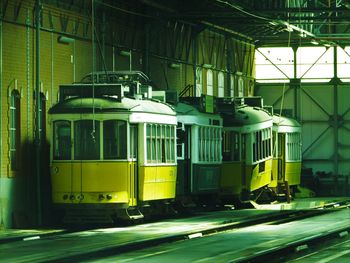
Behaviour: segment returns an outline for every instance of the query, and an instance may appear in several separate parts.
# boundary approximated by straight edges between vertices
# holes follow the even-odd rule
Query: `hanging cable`
[[[91,136],[95,142],[95,62],[95,29],[95,19],[94,4],[94,0],[92,0],[92,27],[91,31],[92,37],[91,36],[92,42],[92,106],[93,124]]]
[[[281,117],[284,104],[285,94],[286,82],[283,83],[282,91],[280,107],[278,114],[277,130],[278,131],[280,124],[280,117]],[[276,153],[276,156],[278,156],[276,152],[277,149],[276,149],[278,141],[278,132],[277,132],[277,136],[275,136],[275,140],[273,148],[273,153]],[[289,32],[288,35],[288,40],[287,45],[288,49],[290,47],[291,39],[291,33],[293,32]],[[289,5],[289,0],[288,3]],[[295,61],[294,62],[295,64]]]

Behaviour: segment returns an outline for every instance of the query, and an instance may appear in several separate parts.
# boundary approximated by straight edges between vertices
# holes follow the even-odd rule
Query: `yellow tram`
[[[268,112],[261,108],[244,105],[234,105],[233,101],[220,102],[231,106],[224,106],[226,110],[221,110],[224,121],[223,134],[223,160],[221,180],[222,195],[229,200],[233,197],[237,198],[241,201],[255,200],[269,183],[271,183],[272,159],[272,117]]]
[[[302,147],[301,140],[301,127],[300,123],[293,119],[281,116],[273,115],[273,167],[272,171],[273,179],[269,186],[278,195],[286,195],[289,202],[290,195],[293,194],[299,184],[300,186],[301,170]]]
[[[120,84],[97,84],[82,83],[60,86],[60,101],[49,110],[52,133],[51,144],[51,174],[53,203],[59,208],[66,212],[66,221],[74,220],[77,214],[82,221],[98,216],[98,221],[110,222],[115,218],[143,218],[142,208],[154,204],[164,204],[175,198],[177,173],[176,156],[176,120],[175,111],[167,104],[146,99],[139,95],[138,86],[131,92],[132,86],[126,88]]]

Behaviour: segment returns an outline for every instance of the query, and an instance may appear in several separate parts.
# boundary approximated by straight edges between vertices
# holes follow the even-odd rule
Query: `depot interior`
[[[4,228],[33,226],[50,221],[51,201],[49,167],[49,135],[47,112],[58,100],[58,85],[77,82],[89,72],[102,71],[131,70],[142,71],[150,78],[154,89],[175,91],[179,94],[191,94],[198,97],[203,94],[218,97],[241,97],[262,96],[264,105],[272,106],[275,112],[298,120],[302,126],[302,163],[301,186],[307,188],[317,196],[345,196],[349,194],[350,150],[349,136],[350,130],[350,47],[349,43],[350,29],[350,0],[290,1],[258,0],[176,0],[172,1],[150,0],[95,0],[90,1],[80,0],[3,0],[0,7],[0,224]]]

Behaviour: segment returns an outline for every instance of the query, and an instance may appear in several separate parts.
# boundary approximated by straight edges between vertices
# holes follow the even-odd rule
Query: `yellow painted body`
[[[170,166],[141,166],[139,170],[139,199],[142,201],[156,200],[163,199],[171,199],[175,198],[176,188],[176,183],[177,169],[175,165]]]
[[[136,174],[136,162],[88,162],[53,162],[51,170],[53,202],[57,204],[72,203],[82,204],[107,203],[126,204],[129,206],[137,206],[137,198],[142,201],[158,200],[163,199],[171,199],[175,198],[176,182],[176,166],[143,166],[139,168],[139,176],[138,187],[136,187],[137,182],[135,182]],[[112,199],[108,200],[105,198],[101,200],[99,197],[102,193],[104,196],[108,194],[112,195]],[[68,198],[73,195],[75,199]],[[64,199],[64,194],[69,197]],[[83,195],[83,199],[78,198]],[[139,192],[136,194],[137,188]]]
[[[268,185],[271,181],[272,160],[265,160],[265,170],[259,173],[259,164],[253,166],[251,165],[245,165],[241,162],[231,163],[224,163],[222,167],[221,188],[224,194],[239,195],[243,189],[250,191],[250,192],[258,189]]]
[[[53,202],[57,204],[70,203],[90,204],[95,203],[124,203],[131,206],[136,205],[135,182],[134,180],[135,162],[88,162],[53,162],[51,169]],[[107,199],[99,200],[99,194],[112,194],[112,199],[108,200]],[[72,194],[76,197],[72,200],[68,199],[64,200],[63,196],[68,194],[69,196]],[[85,195],[83,199],[79,200],[78,195],[82,194]]]
[[[288,183],[289,186],[295,185],[299,185],[300,184],[301,176],[301,162],[287,162],[285,165],[285,178]]]
[[[272,159],[270,159],[265,161],[265,167],[264,171],[259,173],[259,167],[260,163],[255,166],[247,166],[247,174],[251,175],[251,178],[248,177],[249,181],[248,182],[250,181],[250,191],[253,191],[263,187],[267,185],[271,182],[272,172]]]
[[[223,163],[222,166],[222,172],[221,176],[220,185],[223,194],[228,195],[232,194],[235,195],[239,195],[241,192],[243,185],[242,179],[243,163],[241,162],[236,162],[232,163]]]
[[[284,184],[285,181],[287,181],[289,186],[295,185],[299,185],[300,184],[301,172],[301,162],[285,162],[287,163],[280,162],[282,166],[280,169],[283,175],[279,176],[278,175],[278,169],[279,171],[278,163],[278,159],[274,157],[273,162],[272,171],[273,179],[271,183],[270,182],[269,187],[277,187],[278,184]]]
[[[277,187],[278,183],[278,159],[274,158],[272,161],[272,179],[270,185],[269,183],[269,187]]]

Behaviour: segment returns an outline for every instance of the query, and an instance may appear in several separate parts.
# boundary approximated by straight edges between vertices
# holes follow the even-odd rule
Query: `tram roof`
[[[273,115],[273,122],[274,130],[278,129],[279,131],[283,129],[284,130],[289,127],[291,128],[295,128],[296,130],[301,128],[301,126],[299,122],[297,120],[283,116]]]
[[[96,113],[115,112],[134,112],[155,113],[165,115],[175,115],[175,112],[172,107],[167,104],[161,102],[150,100],[141,100],[124,97],[121,100],[116,98],[110,97],[100,97],[96,98],[84,97],[73,97],[75,98],[70,98],[58,103],[52,107],[49,111],[50,114],[69,113],[75,114],[76,113],[91,113],[93,108]]]
[[[245,105],[236,108],[233,114],[225,114],[223,115],[224,119],[224,126],[237,126],[248,125],[272,121],[272,117],[268,112],[261,108],[257,107],[253,107]]]

